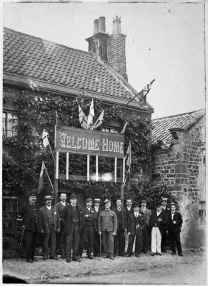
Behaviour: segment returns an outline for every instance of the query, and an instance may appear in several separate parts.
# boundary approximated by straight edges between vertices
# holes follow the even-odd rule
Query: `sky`
[[[138,92],[155,78],[155,81],[150,92],[147,97],[147,101],[154,109],[153,119],[176,114],[189,112],[200,109],[205,107],[205,75],[204,52],[204,4],[188,3],[120,3],[116,4],[93,2],[91,3],[4,3],[3,8],[3,26],[61,44],[77,49],[88,51],[88,43],[84,40],[93,35],[93,30],[94,20],[103,15],[106,19],[106,32],[111,34],[113,17],[117,16],[121,17],[121,32],[126,35],[126,54],[128,81]]]

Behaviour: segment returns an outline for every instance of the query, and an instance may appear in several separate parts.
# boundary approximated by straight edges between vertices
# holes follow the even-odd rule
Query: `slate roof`
[[[99,60],[95,54],[71,48],[32,36],[25,34],[6,28],[4,28],[4,40],[3,44],[4,50],[3,69],[4,75],[17,76],[21,79],[24,79],[29,81],[34,80],[40,82],[42,87],[45,84],[52,84],[56,86],[56,88],[61,87],[71,88],[73,90],[87,91],[98,94],[104,101],[106,97],[113,98],[115,103],[118,100],[122,100],[126,102],[134,96],[136,92],[113,68]],[[133,103],[135,107],[142,109],[138,104]],[[153,109],[148,103],[146,109]]]
[[[172,136],[170,130],[173,129],[178,129],[187,130],[204,115],[205,115],[205,111],[206,110],[203,109],[199,110],[186,113],[160,118],[152,120],[153,129],[152,134],[152,142],[155,142],[159,140],[166,142],[171,142]]]

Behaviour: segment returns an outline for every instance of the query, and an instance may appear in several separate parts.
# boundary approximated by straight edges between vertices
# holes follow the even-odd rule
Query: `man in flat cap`
[[[168,252],[166,251],[167,241],[167,237],[166,233],[168,229],[168,225],[166,223],[161,229],[162,236],[161,247],[161,251],[164,252]],[[167,198],[163,197],[162,200],[162,210],[166,215],[168,218],[168,215],[170,211],[170,210],[167,206]]]
[[[65,207],[63,211],[62,218],[64,226],[65,224],[66,232],[66,262],[71,262],[71,249],[73,249],[73,260],[76,261],[81,262],[80,258],[78,254],[79,241],[81,228],[82,226],[82,213],[81,209],[77,206],[77,199],[78,197],[74,194],[73,193],[70,197],[70,204]]]
[[[37,209],[35,205],[36,201],[36,193],[32,191],[29,195],[29,202],[21,208],[20,213],[19,211],[17,219],[19,222],[19,220],[23,221],[23,223],[22,227],[24,231],[24,239],[25,253],[27,262],[32,263],[36,260],[34,256],[37,245],[38,236],[37,227]]]
[[[62,258],[66,258],[66,234],[64,225],[62,219],[63,210],[66,205],[68,205],[70,204],[66,202],[67,197],[66,193],[62,192],[61,194],[60,192],[60,201],[55,205],[57,208],[60,220],[60,227],[61,225],[60,233],[57,233],[57,247],[59,250],[59,254],[60,254]]]
[[[118,226],[116,235],[114,239],[114,255],[115,257],[118,253],[118,256],[124,256],[125,246],[125,241],[124,232],[126,227],[125,220],[125,215],[124,211],[122,207],[122,201],[119,197],[116,201],[116,208],[113,209],[117,216]]]
[[[182,255],[183,257],[181,244],[180,237],[181,227],[183,222],[181,214],[178,212],[176,212],[176,207],[175,203],[171,203],[170,209],[171,209],[170,213],[168,215],[168,231],[170,236],[171,242],[172,255],[175,255],[176,253],[175,246],[175,242],[177,247],[178,253],[181,257]]]
[[[109,258],[113,260],[114,260],[113,254],[114,252],[114,236],[116,235],[117,229],[117,217],[115,212],[111,210],[110,211],[111,201],[107,199],[106,198],[104,202],[105,208],[105,210],[101,211],[98,217],[98,231],[100,236],[102,232],[104,250],[105,254],[104,258]]]
[[[60,232],[60,221],[58,212],[56,207],[52,205],[52,201],[53,199],[51,195],[46,195],[44,199],[45,203],[45,206],[41,207],[38,212],[38,231],[43,234],[42,239],[42,246],[43,260],[44,260],[48,259],[49,245],[49,240],[50,242],[50,259],[54,259],[56,260],[58,259],[56,253],[56,233]]]
[[[167,222],[167,218],[165,213],[163,212],[162,211],[161,202],[157,202],[156,205],[156,210],[152,212],[151,218],[150,219],[151,237],[151,255],[153,256],[156,254],[161,255],[161,243],[162,237],[161,230],[163,227]]]
[[[101,199],[97,198],[95,199],[94,200],[94,213],[95,211],[94,219],[95,229],[94,236],[93,253],[94,257],[99,256],[100,256],[100,242],[101,244],[100,240],[101,238],[98,232],[98,217],[101,210],[100,204],[100,200]]]
[[[83,225],[80,237],[81,237],[80,242],[80,246],[79,253],[81,258],[86,240],[87,238],[87,255],[89,259],[93,259],[93,243],[94,239],[95,223],[94,219],[95,215],[95,212],[93,208],[92,207],[92,200],[93,199],[90,198],[86,199],[86,206],[82,209],[83,217]]]
[[[145,223],[143,227],[143,252],[146,253],[147,253],[150,239],[149,234],[150,233],[149,228],[149,223],[152,212],[147,207],[146,208],[147,204],[146,200],[141,200],[141,204],[140,211],[144,216],[144,223]]]

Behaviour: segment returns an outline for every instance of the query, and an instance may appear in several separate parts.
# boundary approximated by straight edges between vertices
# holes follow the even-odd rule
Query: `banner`
[[[80,154],[99,155],[105,157],[111,157],[124,158],[124,135],[117,134],[113,133],[108,133],[100,131],[94,131],[81,129],[77,128],[62,126],[55,126],[55,147],[57,151],[63,152],[67,152],[71,153]]]

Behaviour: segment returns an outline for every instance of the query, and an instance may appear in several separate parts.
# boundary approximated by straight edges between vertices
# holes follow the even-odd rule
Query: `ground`
[[[12,274],[24,279],[29,283],[38,284],[47,283],[53,283],[82,284],[84,283],[105,284],[178,284],[205,285],[205,253],[202,251],[197,251],[193,252],[189,251],[184,251],[184,255],[183,257],[176,255],[172,256],[171,251],[161,256],[150,256],[150,253],[141,255],[141,257],[116,257],[114,261],[106,258],[95,258],[90,261],[87,257],[83,257],[81,262],[74,262],[66,263],[65,259],[43,261],[41,257],[37,257],[38,261],[33,263],[29,263],[22,259],[3,259],[3,274]]]

